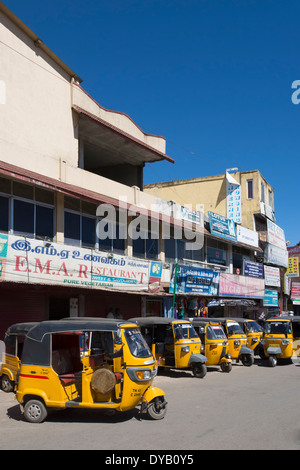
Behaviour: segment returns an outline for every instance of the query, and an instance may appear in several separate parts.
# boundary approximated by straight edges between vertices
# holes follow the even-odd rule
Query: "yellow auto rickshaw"
[[[25,338],[21,365],[17,383],[16,396],[26,421],[38,423],[46,419],[48,408],[86,408],[124,411],[132,409],[141,403],[141,412],[145,412],[153,419],[162,419],[166,412],[165,392],[151,385],[157,373],[157,364],[137,325],[123,320],[107,319],[69,319],[71,320],[46,321],[38,324],[28,332]],[[83,354],[85,346],[85,336],[92,332],[92,343],[88,345],[89,349],[88,354]]]
[[[298,316],[296,317],[291,317],[293,336],[293,361],[299,364],[300,360],[300,317]]]
[[[228,352],[229,344],[224,331],[220,323],[207,318],[191,318],[190,320],[199,336],[201,341],[202,352],[207,358],[206,366],[211,366],[220,365],[221,371],[229,373],[232,369],[232,362],[230,353]]]
[[[259,353],[259,351],[262,346],[261,345],[261,341],[263,334],[263,329],[256,321],[252,319],[240,318],[235,318],[235,322],[236,320],[240,325],[247,337],[247,347],[253,350],[254,355],[260,354]]]
[[[263,338],[262,337],[261,343],[263,347],[260,354],[262,359],[268,359],[269,363],[272,367],[275,367],[278,359],[291,359],[293,355],[293,338],[291,322],[288,318],[274,317],[276,318],[269,318],[265,323]]]
[[[159,367],[173,369],[191,369],[194,375],[199,378],[203,378],[206,375],[207,369],[205,364],[207,359],[201,352],[201,341],[190,321],[164,317],[151,316],[153,317],[138,317],[129,319],[138,324],[147,343],[151,347],[153,355],[157,359]]]
[[[247,347],[247,337],[236,320],[230,318],[220,317],[218,318],[212,318],[210,319],[219,321],[223,327],[229,343],[229,351],[231,358],[236,360],[237,362],[241,361],[243,365],[249,367],[253,365],[254,361],[253,350]]]
[[[20,366],[21,357],[22,353],[25,336],[32,327],[37,324],[33,322],[27,322],[25,323],[20,323],[12,325],[8,328],[5,334],[4,340],[5,348],[5,352],[2,363],[0,371],[1,383],[1,387],[4,392],[8,393],[13,391],[14,389],[18,371]]]

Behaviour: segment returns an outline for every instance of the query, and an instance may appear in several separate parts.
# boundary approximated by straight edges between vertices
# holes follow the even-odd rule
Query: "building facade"
[[[239,172],[235,170],[227,170],[225,174],[207,177],[196,178],[185,180],[157,183],[145,185],[144,191],[151,195],[167,199],[175,199],[177,203],[187,205],[193,209],[203,206],[207,224],[213,234],[213,227],[231,222],[236,228],[238,241],[261,248],[254,253],[254,261],[262,266],[257,269],[263,272],[263,277],[265,281],[265,295],[261,305],[265,310],[262,314],[277,313],[287,310],[287,302],[288,298],[284,286],[284,279],[285,271],[288,265],[288,255],[284,232],[275,222],[274,195],[274,190],[258,170]],[[238,264],[238,259],[241,254],[241,249],[233,247],[232,257],[234,274],[242,274],[248,261],[247,255],[242,255],[243,261]]]
[[[105,109],[83,90],[81,78],[64,63],[0,1],[0,54],[1,58],[0,89],[0,339],[11,324],[26,321],[39,321],[74,316],[95,316],[104,317],[118,309],[124,319],[141,315],[206,315],[209,308],[224,314],[257,316],[263,309],[262,303],[265,293],[265,282],[254,258],[264,252],[258,245],[257,233],[252,230],[238,234],[236,222],[231,234],[228,217],[223,217],[224,230],[218,230],[213,220],[209,224],[201,210],[185,209],[185,201],[153,194],[143,191],[143,168],[145,164],[166,160],[172,164],[174,160],[166,154],[166,140],[160,136],[147,134],[126,114]],[[244,271],[245,261],[249,267]]]

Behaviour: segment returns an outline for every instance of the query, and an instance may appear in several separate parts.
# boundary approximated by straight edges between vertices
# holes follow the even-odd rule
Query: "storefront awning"
[[[208,307],[227,306],[256,306],[256,302],[254,300],[242,299],[217,299],[210,301],[207,305]]]

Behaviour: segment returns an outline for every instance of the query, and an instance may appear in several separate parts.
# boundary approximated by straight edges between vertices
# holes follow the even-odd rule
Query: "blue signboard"
[[[232,241],[237,241],[237,238],[235,224],[233,221],[218,214],[212,212],[208,212],[210,227],[211,234],[221,237],[225,238]]]
[[[263,264],[252,262],[244,260],[244,275],[247,276],[259,278],[263,278],[264,277],[264,273],[263,268],[264,270]]]
[[[263,305],[265,306],[276,307],[278,306],[278,291],[276,290],[265,290],[265,296],[263,301]]]
[[[210,270],[180,265],[177,268],[177,272],[176,293],[189,293],[197,295],[217,295],[219,285],[220,273]],[[174,278],[175,268],[174,266],[169,292],[172,293],[174,292]]]

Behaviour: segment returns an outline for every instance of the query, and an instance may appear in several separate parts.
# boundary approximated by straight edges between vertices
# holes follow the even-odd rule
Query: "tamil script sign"
[[[0,263],[1,269],[0,280],[5,281],[76,286],[98,288],[105,287],[119,290],[136,291],[142,291],[155,290],[159,287],[162,269],[162,264],[158,262],[153,262],[87,249],[53,243],[46,247],[42,241],[9,235],[0,235]]]
[[[268,266],[265,265],[264,267],[265,279],[265,285],[268,286],[280,287],[280,272],[279,268]]]
[[[186,266],[182,265],[177,267],[176,293],[182,293],[184,294],[189,293],[197,295],[217,295],[219,283],[220,273],[205,269],[193,267]],[[176,270],[174,265],[173,273],[170,285],[170,292],[174,293],[174,278]]]
[[[288,260],[288,267],[286,273],[287,276],[294,277],[299,277],[299,258],[297,257],[289,257]]]
[[[247,276],[258,278],[263,278],[263,264],[258,263],[245,260],[244,261],[244,275]]]
[[[276,290],[267,290],[266,289],[265,294],[263,301],[263,305],[266,306],[273,307],[277,307],[278,305],[278,291]]]

